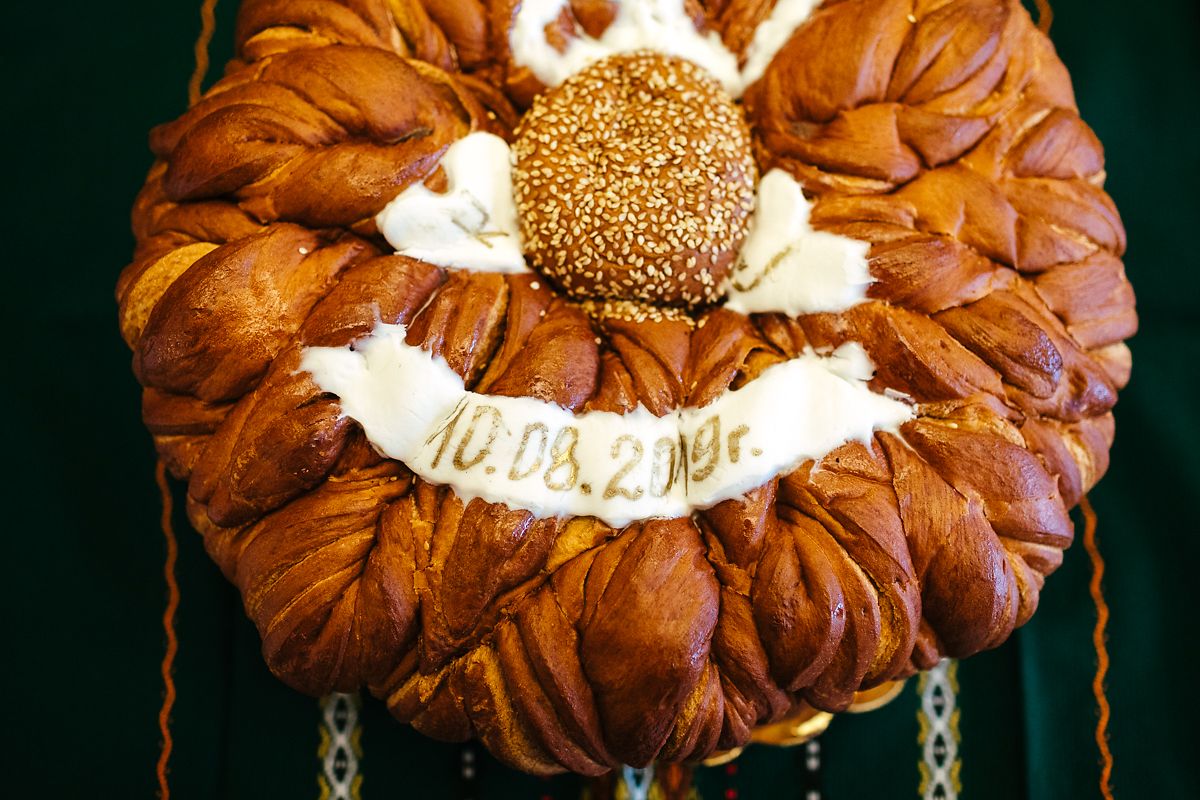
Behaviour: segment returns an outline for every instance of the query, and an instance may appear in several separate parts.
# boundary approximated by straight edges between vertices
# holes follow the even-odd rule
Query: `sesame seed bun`
[[[702,68],[683,60],[649,52],[610,56],[538,97],[516,133],[514,180],[526,255],[530,262],[564,291],[576,297],[633,300],[666,305],[694,306],[718,300],[753,209],[756,169],[742,110]]]

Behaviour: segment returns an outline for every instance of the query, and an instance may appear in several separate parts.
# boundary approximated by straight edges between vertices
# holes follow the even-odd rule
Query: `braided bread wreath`
[[[188,481],[188,511],[211,556],[241,592],[272,672],[304,693],[371,689],[398,718],[441,740],[481,739],[499,758],[526,771],[600,773],[621,764],[692,760],[745,743],[757,727],[812,709],[843,710],[859,691],[999,644],[1034,613],[1041,586],[1073,538],[1068,512],[1106,470],[1116,393],[1129,379],[1135,301],[1123,271],[1124,230],[1103,185],[1102,146],[1077,114],[1068,74],[1016,0],[570,0],[245,0],[237,23],[237,58],[201,101],[150,136],[157,161],[133,209],[137,256],[118,281],[121,326],[144,391],[144,419],[169,470]]]

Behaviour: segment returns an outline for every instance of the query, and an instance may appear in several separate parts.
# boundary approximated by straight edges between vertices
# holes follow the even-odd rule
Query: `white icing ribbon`
[[[453,143],[442,156],[440,164],[447,178],[447,192],[433,192],[422,183],[413,184],[392,200],[375,218],[379,230],[398,253],[439,266],[508,273],[529,271],[523,256],[511,172],[511,150],[503,139],[490,133],[474,132]]]
[[[756,207],[731,278],[725,307],[744,314],[780,312],[793,316],[812,313],[841,311],[865,301],[867,288],[873,281],[868,268],[869,243],[827,232],[814,230],[809,223],[810,203],[806,200],[798,183],[784,171],[775,168],[761,179],[756,199]]]
[[[729,50],[715,31],[700,33],[685,9],[684,0],[618,0],[616,17],[599,38],[582,33],[568,42],[565,51],[560,53],[546,39],[545,28],[559,17],[570,0],[523,0],[510,31],[509,40],[515,63],[530,69],[539,80],[548,86],[557,86],[570,76],[611,55],[642,50],[652,50],[691,61],[707,69],[733,97],[737,97],[764,73],[769,63],[821,0],[779,0],[766,20],[758,27],[745,55],[745,65],[739,68],[738,57]]]
[[[867,387],[874,368],[859,344],[846,344],[827,356],[809,352],[769,368],[740,390],[728,390],[703,408],[686,408],[658,418],[641,406],[628,414],[594,411],[577,414],[554,404],[527,397],[502,397],[471,393],[443,360],[405,342],[405,326],[378,323],[370,335],[348,347],[306,347],[300,364],[322,390],[339,396],[343,415],[357,420],[376,449],[432,483],[450,485],[465,502],[477,498],[527,510],[539,517],[594,516],[617,528],[642,519],[680,517],[739,496],[810,459],[819,459],[846,441],[868,441],[876,430],[896,430],[913,415],[910,406]]]

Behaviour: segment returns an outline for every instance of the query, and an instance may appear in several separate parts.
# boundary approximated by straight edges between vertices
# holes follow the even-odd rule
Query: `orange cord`
[[[172,523],[173,501],[164,463],[160,460],[156,469],[156,480],[160,490],[162,506],[161,526],[166,540],[166,559],[164,567],[164,574],[168,590],[168,602],[162,618],[167,640],[166,651],[160,667],[165,689],[163,701],[159,714],[159,725],[162,738],[162,748],[157,765],[160,798],[168,800],[169,792],[167,777],[167,768],[173,745],[170,729],[170,715],[176,696],[173,674],[174,660],[179,646],[175,628],[175,616],[180,602],[180,594],[175,572],[178,553],[178,546]]]
[[[1092,573],[1089,589],[1097,611],[1097,618],[1093,633],[1093,642],[1097,657],[1097,667],[1092,687],[1099,711],[1095,737],[1102,761],[1102,770],[1099,784],[1102,797],[1106,800],[1114,800],[1110,784],[1113,767],[1113,756],[1109,745],[1107,728],[1112,713],[1105,691],[1104,681],[1109,667],[1109,657],[1106,645],[1106,628],[1109,617],[1109,609],[1103,597],[1101,584],[1105,569],[1105,564],[1096,544],[1097,517],[1086,495],[1080,503],[1085,522],[1084,545],[1091,561]]]
[[[1048,35],[1054,18],[1053,10],[1049,0],[1036,0],[1036,4],[1038,12],[1038,17],[1037,28],[1044,34]]]
[[[209,66],[209,58],[208,49],[215,30],[215,8],[218,0],[203,0],[201,8],[202,28],[194,46],[195,60],[195,68],[189,83],[189,104],[194,105],[200,98],[202,94],[202,85]]]
[[[158,717],[162,746],[156,768],[160,799],[169,800],[168,767],[174,744],[170,730],[170,717],[176,698],[176,689],[173,676],[174,663],[178,650],[178,640],[175,628],[175,619],[180,600],[180,592],[175,573],[178,556],[178,545],[172,524],[173,502],[165,464],[160,459],[156,468],[156,479],[161,499],[161,526],[166,542],[166,558],[164,566],[164,575],[168,590],[168,602],[162,618],[167,644],[161,664],[161,673],[164,685],[164,696]],[[196,64],[188,86],[189,104],[194,105],[201,96],[203,82],[209,67],[208,49],[215,30],[215,11],[217,0],[203,0],[201,7],[202,28],[194,47]]]

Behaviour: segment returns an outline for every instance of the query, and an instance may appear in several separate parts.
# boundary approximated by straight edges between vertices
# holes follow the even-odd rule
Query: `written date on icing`
[[[526,484],[538,480],[550,491],[635,500],[649,497],[664,498],[680,487],[686,496],[690,484],[701,484],[719,474],[724,467],[761,455],[762,449],[751,445],[751,426],[725,421],[720,413],[686,412],[695,419],[679,425],[676,417],[654,418],[646,414],[624,417],[607,413],[602,424],[593,413],[574,418],[565,424],[503,409],[497,404],[464,400],[427,440],[421,456],[432,472],[482,473],[492,480]]]

